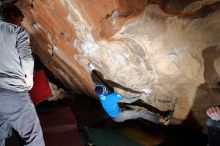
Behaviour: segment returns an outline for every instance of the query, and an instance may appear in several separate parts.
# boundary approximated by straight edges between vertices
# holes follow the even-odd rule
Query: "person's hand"
[[[212,106],[214,107],[209,107],[207,110],[207,115],[213,120],[220,120],[220,107],[218,106]]]
[[[33,86],[33,77],[26,77],[25,80],[26,83],[27,85],[29,91]]]
[[[145,89],[143,90],[142,91],[142,92],[140,96],[140,99],[144,100],[148,98],[150,96],[151,92],[151,90],[149,89]]]
[[[143,100],[148,98],[146,97],[150,96],[149,95],[145,93],[141,93],[140,98],[141,99]]]
[[[148,97],[148,94],[144,93],[141,93],[140,98],[140,99],[144,99]]]
[[[89,63],[88,66],[89,71],[92,72],[94,69],[95,71],[95,66],[93,64]]]
[[[33,73],[30,71],[25,71],[25,81],[28,88],[29,91],[33,86]]]

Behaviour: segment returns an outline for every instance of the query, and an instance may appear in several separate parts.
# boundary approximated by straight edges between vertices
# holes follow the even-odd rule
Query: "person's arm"
[[[123,97],[120,101],[120,102],[127,103],[132,103],[138,100],[139,98],[140,100],[140,96],[138,96],[136,97],[129,98]]]
[[[212,106],[214,107],[209,107],[207,110],[207,115],[213,120],[220,120],[220,107],[218,106]]]
[[[141,91],[141,95],[136,97],[128,98],[123,97],[120,102],[128,103],[132,103],[140,99],[143,100],[144,100],[149,97],[151,93],[151,89],[147,89],[149,88],[145,89]]]
[[[30,45],[30,39],[28,34],[25,30],[24,28],[20,28],[18,32],[17,39],[17,41],[16,45],[20,59],[22,68],[24,73],[25,73],[25,80],[29,90],[32,88],[33,84],[33,78],[34,64],[34,60],[32,55],[32,51]]]
[[[120,101],[120,102],[127,103],[132,103],[140,99],[142,99],[148,97],[148,94],[144,93],[143,93],[139,96],[130,98],[122,97]]]

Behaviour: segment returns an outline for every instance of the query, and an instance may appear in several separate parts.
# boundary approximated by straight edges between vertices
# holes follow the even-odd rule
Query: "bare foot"
[[[209,107],[207,110],[207,115],[213,120],[220,120],[220,107],[218,106],[212,106],[214,107]]]

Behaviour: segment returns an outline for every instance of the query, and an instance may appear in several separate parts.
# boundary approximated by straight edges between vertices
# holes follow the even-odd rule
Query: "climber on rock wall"
[[[121,103],[125,103],[130,104],[135,102],[140,99],[143,99],[148,97],[151,91],[149,90],[145,92],[142,92],[140,96],[129,98],[124,97],[117,93],[107,88],[103,83],[99,83],[94,81],[95,85],[95,92],[96,94],[99,98],[101,102],[104,109],[107,113],[114,121],[118,122],[122,122],[127,120],[140,118],[145,119],[154,123],[167,125],[169,124],[170,114],[167,115],[167,117],[163,117],[159,115],[148,112],[145,108],[141,107],[136,109],[129,109],[121,108],[119,104]],[[90,64],[89,69],[91,73],[95,70],[94,69]]]

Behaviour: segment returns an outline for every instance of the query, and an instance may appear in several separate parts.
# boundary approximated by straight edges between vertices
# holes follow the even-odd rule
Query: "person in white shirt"
[[[30,41],[29,37],[27,33],[23,27],[21,27],[21,22],[24,16],[20,10],[13,4],[8,4],[4,6],[3,12],[3,16],[4,20],[0,24],[0,146],[5,146],[5,140],[9,135],[13,128],[17,132],[23,140],[25,146],[45,146],[43,138],[42,130],[40,124],[36,111],[32,102],[30,99],[28,92],[33,86],[33,74],[34,62],[30,45]]]

